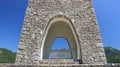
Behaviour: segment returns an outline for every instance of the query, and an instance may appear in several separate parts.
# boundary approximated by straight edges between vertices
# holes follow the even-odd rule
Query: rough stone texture
[[[52,64],[54,65],[50,64],[46,64],[36,65],[23,65],[9,64],[0,64],[0,67],[120,67],[120,64],[101,64],[103,65],[99,64],[90,64],[92,65],[88,64],[56,64],[58,65]]]
[[[50,19],[56,16],[57,15],[63,15],[67,17],[71,20],[77,34],[79,41],[81,56],[81,57],[83,64],[106,64],[106,60],[104,51],[102,43],[98,26],[94,12],[93,6],[92,5],[91,0],[29,0],[29,3],[27,9],[26,14],[22,31],[21,35],[21,39],[20,39],[18,51],[17,50],[16,64],[40,64],[39,61],[41,61],[41,55],[43,39],[46,32],[45,29],[46,29]],[[98,66],[93,66],[96,67]],[[24,65],[23,67],[25,67]]]
[[[44,59],[40,61],[40,64],[49,64],[47,65],[54,64],[52,65],[61,64],[61,65],[68,64],[66,65],[73,64],[79,64],[79,62],[75,61],[72,59]]]

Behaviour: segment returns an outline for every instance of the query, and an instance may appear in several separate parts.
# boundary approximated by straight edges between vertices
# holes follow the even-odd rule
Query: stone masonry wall
[[[21,35],[21,39],[20,39],[18,51],[17,50],[16,64],[39,64],[39,61],[43,59],[41,59],[42,49],[42,45],[44,36],[46,32],[45,33],[45,29],[46,29],[50,19],[57,15],[63,15],[71,19],[72,22],[77,33],[77,34],[79,41],[81,56],[81,58],[83,62],[83,64],[106,64],[106,60],[104,51],[102,43],[98,26],[94,12],[94,11],[91,0],[29,0],[29,3],[27,9],[26,14],[22,31]]]

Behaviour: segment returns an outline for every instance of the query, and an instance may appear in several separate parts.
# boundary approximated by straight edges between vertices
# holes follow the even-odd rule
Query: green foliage
[[[109,63],[120,63],[120,50],[114,49],[116,48],[109,47],[105,47],[105,51],[108,64]]]
[[[4,48],[0,48],[0,63],[14,63],[15,62],[16,54],[16,53]]]

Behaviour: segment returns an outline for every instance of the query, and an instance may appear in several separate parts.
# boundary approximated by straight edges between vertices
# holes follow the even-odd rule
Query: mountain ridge
[[[14,63],[16,58],[16,52],[12,52],[12,51],[5,48],[0,48],[0,63]]]
[[[108,64],[109,63],[120,63],[120,50],[119,50],[115,48],[109,47],[105,47],[104,50],[105,48],[105,52]]]

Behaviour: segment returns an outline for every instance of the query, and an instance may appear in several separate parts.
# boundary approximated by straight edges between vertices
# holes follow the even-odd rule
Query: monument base
[[[120,67],[120,64],[92,64],[94,65],[90,64],[48,64],[34,65],[22,65],[8,64],[0,64],[0,67]]]

